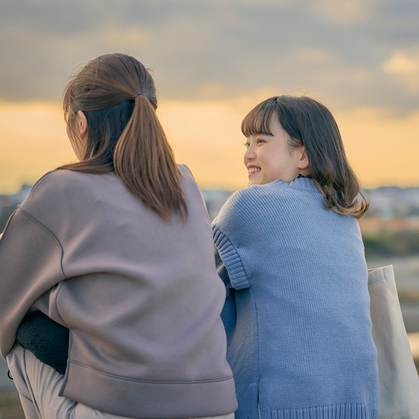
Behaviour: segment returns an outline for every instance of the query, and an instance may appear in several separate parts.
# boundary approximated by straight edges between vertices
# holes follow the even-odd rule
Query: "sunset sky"
[[[342,133],[348,156],[364,187],[370,188],[382,185],[419,186],[419,2],[414,0],[84,0],[0,0],[0,194],[16,192],[22,183],[32,183],[45,172],[75,158],[66,137],[61,107],[62,93],[69,78],[91,59],[106,53],[121,52],[135,56],[152,70],[159,94],[158,114],[174,149],[178,162],[188,164],[202,188],[238,189],[246,186],[247,176],[242,160],[244,138],[240,131],[241,120],[254,105],[271,96],[283,94],[307,94],[325,104],[335,116]]]

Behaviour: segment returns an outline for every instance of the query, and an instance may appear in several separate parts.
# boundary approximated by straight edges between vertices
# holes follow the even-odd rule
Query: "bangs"
[[[272,136],[273,135],[270,129],[272,117],[277,107],[276,97],[272,97],[259,104],[248,113],[242,122],[241,129],[244,136],[248,138],[252,135],[257,135],[259,134]]]

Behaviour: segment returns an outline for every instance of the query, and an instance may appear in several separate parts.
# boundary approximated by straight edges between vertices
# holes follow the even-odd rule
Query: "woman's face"
[[[282,127],[276,117],[272,118],[271,127],[272,136],[260,134],[250,136],[245,143],[247,149],[244,155],[244,163],[248,170],[248,186],[266,184],[274,181],[280,179],[284,182],[288,183],[295,179],[302,170],[302,158],[306,158],[304,146],[293,148],[288,145],[288,134]]]

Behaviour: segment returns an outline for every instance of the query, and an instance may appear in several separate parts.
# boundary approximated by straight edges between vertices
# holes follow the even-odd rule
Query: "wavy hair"
[[[309,162],[310,176],[325,199],[325,207],[341,214],[348,214],[358,218],[363,217],[368,210],[369,204],[361,191],[360,184],[347,159],[338,126],[331,112],[322,104],[308,97],[276,96],[262,102],[249,112],[242,122],[242,132],[247,137],[258,134],[273,135],[270,128],[272,119],[275,115],[283,129],[287,132],[289,137],[288,142],[289,147],[294,148],[305,146]]]
[[[88,173],[99,174],[113,172],[119,177],[130,192],[165,220],[169,220],[173,212],[187,217],[187,205],[180,182],[180,174],[176,165],[173,152],[168,142],[162,127],[156,115],[157,103],[154,82],[149,72],[141,63],[131,56],[116,53],[101,56],[89,62],[66,87],[63,103],[64,115],[71,141],[81,153],[80,161],[62,166],[58,168]],[[87,142],[83,145],[76,129],[77,111],[83,111],[87,120]]]

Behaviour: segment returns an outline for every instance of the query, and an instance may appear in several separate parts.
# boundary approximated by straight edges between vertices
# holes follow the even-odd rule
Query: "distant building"
[[[365,196],[370,202],[370,208],[367,214],[368,217],[374,217],[387,220],[395,218],[412,218],[419,217],[419,187],[406,188],[392,187],[380,187],[372,190],[365,190]]]
[[[0,206],[3,206],[4,204],[9,205],[18,205],[23,202],[23,201],[28,195],[33,185],[22,184],[20,191],[15,194],[5,195],[0,195]]]

